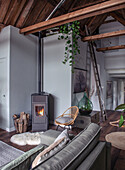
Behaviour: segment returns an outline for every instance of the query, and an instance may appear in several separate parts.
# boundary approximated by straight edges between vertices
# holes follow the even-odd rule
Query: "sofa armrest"
[[[106,162],[107,168],[107,170],[110,170],[111,168],[111,143],[107,142],[106,143],[106,158],[107,164]]]
[[[21,169],[25,170],[27,169],[28,170],[30,168],[31,164],[34,159],[40,152],[44,150],[45,147],[46,149],[46,146],[42,144],[39,145],[32,149],[26,152],[19,157],[9,163],[2,168],[1,170],[11,170],[11,169],[15,170],[19,169],[17,170],[23,170]]]
[[[111,145],[109,143],[105,142],[99,142],[93,150],[86,158],[79,166],[77,169],[77,170],[81,170],[85,169],[86,170],[100,170],[100,166],[101,168],[101,170],[110,170],[111,168],[111,159],[110,150],[111,146],[110,148]]]

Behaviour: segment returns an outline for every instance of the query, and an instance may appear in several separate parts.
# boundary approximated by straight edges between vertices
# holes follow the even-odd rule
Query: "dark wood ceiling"
[[[60,1],[61,0],[0,0],[0,30],[4,27],[10,25],[12,25],[19,28],[24,28],[32,25],[46,20],[46,19]],[[124,25],[125,25],[125,9],[124,9],[117,11],[97,16],[96,16],[86,19],[80,21],[81,25],[81,35],[84,35],[84,25],[86,24],[89,28],[91,31],[91,33],[94,33],[100,25],[104,22],[108,15],[110,15]],[[109,0],[65,0],[64,4],[60,7],[52,17],[53,18],[74,11],[93,5],[104,2]]]

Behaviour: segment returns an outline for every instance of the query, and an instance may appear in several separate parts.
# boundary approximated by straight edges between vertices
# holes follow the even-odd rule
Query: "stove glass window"
[[[44,106],[35,106],[35,112],[36,116],[42,117],[43,115],[44,117]]]

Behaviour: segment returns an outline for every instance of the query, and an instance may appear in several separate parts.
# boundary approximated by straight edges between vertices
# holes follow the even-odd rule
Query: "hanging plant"
[[[79,34],[80,22],[76,21],[73,21],[75,22],[65,24],[60,27],[59,33],[60,33],[62,34],[58,36],[58,40],[62,40],[62,39],[66,40],[65,47],[64,60],[62,61],[64,65],[65,64],[68,62],[69,62],[69,65],[72,66],[72,70],[73,70],[73,66],[75,63],[75,61],[74,60],[76,55],[79,54],[80,54],[80,50],[78,44],[78,39],[80,38]],[[71,42],[71,38],[72,36],[72,40]]]

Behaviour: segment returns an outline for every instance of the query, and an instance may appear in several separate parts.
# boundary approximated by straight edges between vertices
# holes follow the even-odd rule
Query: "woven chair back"
[[[58,125],[65,125],[66,126],[74,124],[74,122],[79,112],[79,110],[77,106],[73,106],[69,108],[63,113],[63,114],[56,118],[55,123]],[[58,122],[58,118],[62,118],[60,117],[70,117],[73,119],[71,121],[63,123]]]
[[[77,117],[79,110],[77,106],[73,106],[69,108],[63,113],[65,117],[65,115],[72,117],[70,118],[75,119]]]

